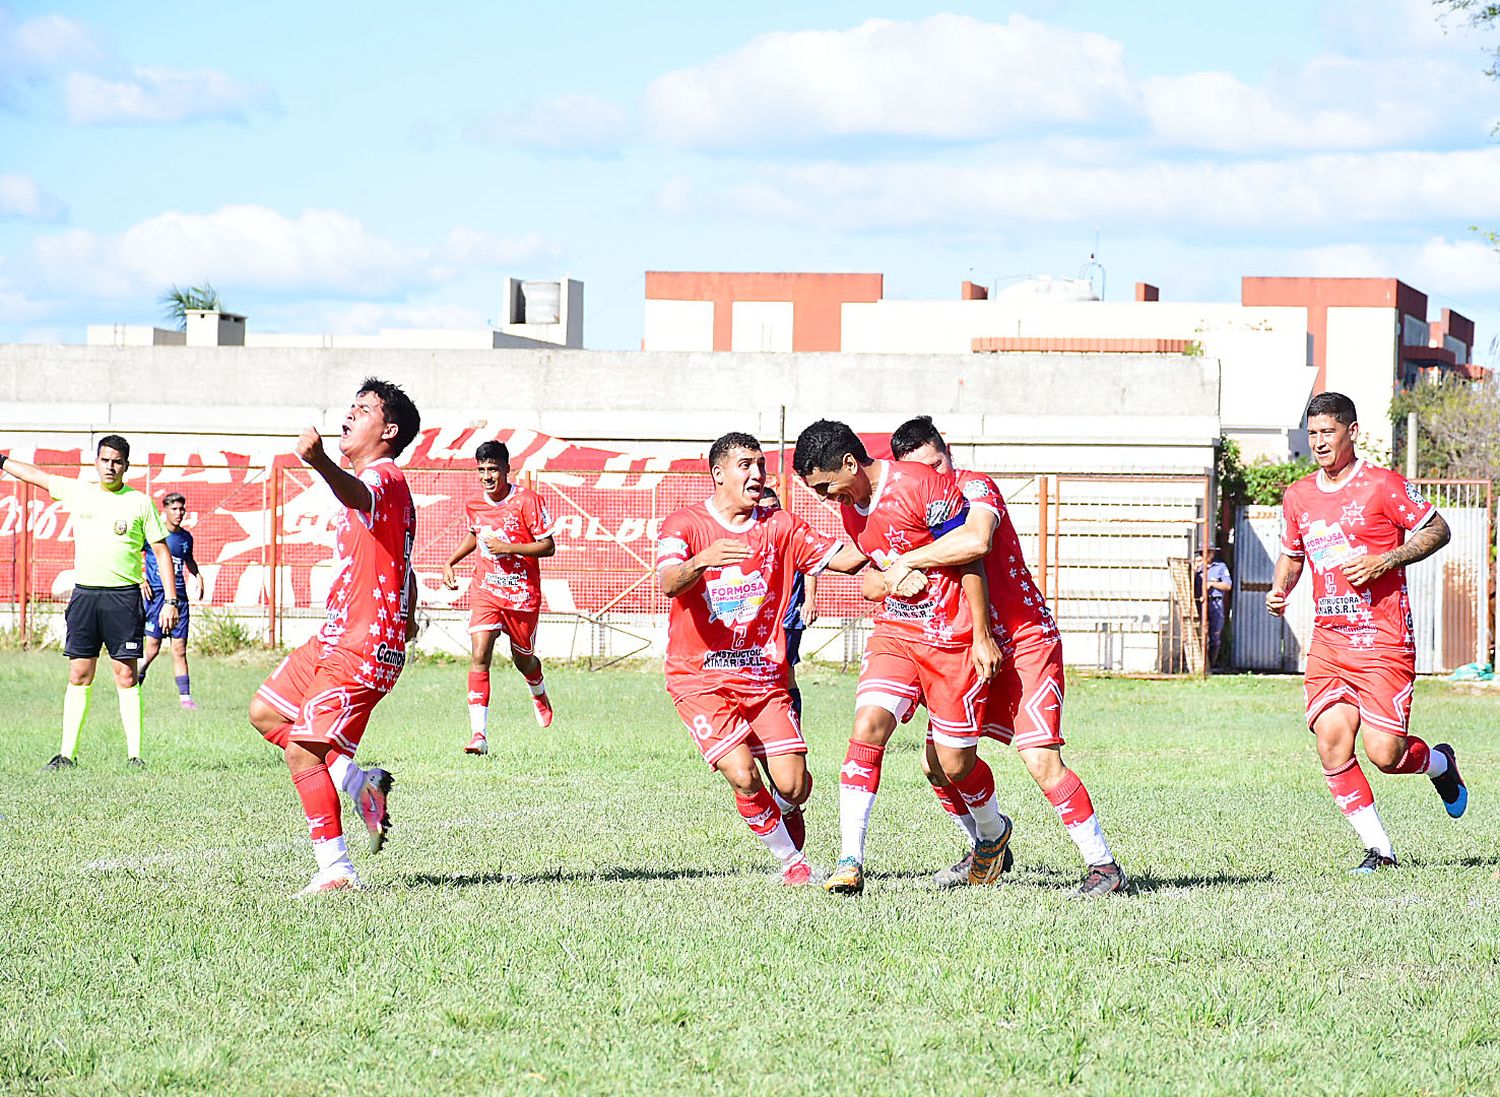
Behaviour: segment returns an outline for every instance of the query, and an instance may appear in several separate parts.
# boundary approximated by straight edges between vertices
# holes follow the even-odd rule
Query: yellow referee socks
[[[75,754],[78,737],[89,707],[91,692],[91,685],[75,685],[70,683],[66,687],[64,698],[62,736],[60,754],[65,758],[72,760]]]
[[[140,685],[136,684],[128,688],[117,688],[120,714],[125,734],[128,758],[139,758],[143,719],[143,699]]]

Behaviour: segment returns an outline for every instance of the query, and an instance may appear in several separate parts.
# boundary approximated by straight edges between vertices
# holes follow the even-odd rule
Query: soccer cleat
[[[1445,755],[1448,761],[1448,766],[1443,776],[1431,779],[1449,816],[1456,819],[1462,816],[1466,810],[1468,795],[1466,785],[1459,772],[1453,747],[1446,743],[1438,743],[1431,749],[1435,752],[1440,752]]]
[[[780,881],[782,885],[791,887],[808,885],[812,883],[814,875],[812,867],[804,857],[799,856],[796,860],[785,866],[780,875]]]
[[[126,763],[128,768],[144,770],[146,768],[144,762],[139,756],[128,758]]]
[[[972,847],[960,860],[950,867],[938,870],[933,877],[933,882],[938,889],[946,889],[966,885],[973,857]]]
[[[1114,893],[1124,893],[1129,887],[1128,879],[1118,864],[1113,861],[1102,865],[1091,866],[1082,883],[1069,897],[1073,899],[1091,899]]]
[[[1004,824],[1002,834],[992,841],[980,840],[976,842],[972,856],[967,881],[970,886],[991,886],[1010,865],[1005,856],[1013,831],[1012,821],[1002,813],[999,817]]]
[[[488,747],[487,740],[483,732],[476,731],[469,742],[464,749],[465,753],[473,755],[486,755],[488,752]]]
[[[58,771],[75,768],[77,767],[77,763],[71,758],[58,754],[53,757],[42,769],[43,772],[50,771]]]
[[[199,711],[199,706],[190,698],[182,698],[180,703],[183,710],[192,711]]]
[[[351,867],[336,867],[329,870],[323,870],[314,875],[309,884],[296,894],[299,898],[340,891],[359,890],[363,886],[361,880]]]
[[[1383,869],[1399,867],[1395,857],[1382,854],[1370,847],[1360,865],[1350,870],[1350,874],[1371,874]]]
[[[852,857],[843,857],[838,862],[834,871],[824,883],[825,890],[832,894],[845,895],[858,895],[862,893],[864,885],[864,875],[861,863]]]
[[[387,770],[379,768],[366,769],[363,785],[354,798],[356,807],[370,834],[369,848],[371,853],[380,853],[392,824],[389,816],[387,799],[395,780]]]
[[[532,700],[534,707],[536,720],[539,726],[543,728],[549,727],[553,721],[554,714],[548,698],[545,692],[539,695],[533,695]]]

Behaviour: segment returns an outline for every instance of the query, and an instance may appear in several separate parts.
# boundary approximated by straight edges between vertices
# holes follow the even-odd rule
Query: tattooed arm
[[[1428,522],[1410,535],[1404,544],[1395,549],[1376,557],[1366,556],[1345,564],[1342,569],[1351,584],[1360,587],[1393,570],[1411,565],[1432,555],[1448,543],[1451,538],[1451,529],[1440,514],[1435,513]]]

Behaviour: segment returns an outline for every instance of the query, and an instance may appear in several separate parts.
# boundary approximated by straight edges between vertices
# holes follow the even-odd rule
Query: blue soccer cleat
[[[1468,795],[1466,785],[1459,772],[1456,762],[1456,755],[1451,745],[1444,743],[1438,743],[1431,749],[1435,752],[1440,752],[1445,755],[1449,764],[1443,775],[1432,779],[1434,785],[1449,816],[1456,819],[1462,816],[1466,810]]]

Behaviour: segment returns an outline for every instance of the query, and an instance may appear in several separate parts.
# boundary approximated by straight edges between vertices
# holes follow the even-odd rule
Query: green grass
[[[1286,679],[1145,682],[1078,678],[1068,688],[1068,756],[1086,780],[1138,895],[1083,905],[1063,898],[1080,873],[1074,849],[1016,759],[990,746],[1005,808],[1016,817],[1018,870],[1002,888],[936,893],[925,876],[958,855],[959,841],[920,778],[915,726],[891,745],[871,832],[869,890],[859,901],[773,886],[768,857],[736,816],[726,786],[702,767],[653,672],[550,672],[558,723],[538,733],[514,672],[497,673],[493,755],[464,757],[463,667],[416,665],[377,714],[363,752],[397,774],[394,838],[380,857],[355,854],[369,890],[299,903],[290,898],[313,871],[303,821],[280,758],[247,727],[243,707],[269,665],[195,660],[199,715],[177,712],[169,673],[149,683],[145,773],[126,771],[111,686],[98,686],[75,773],[37,774],[55,748],[64,664],[55,652],[0,660],[0,1091],[57,1094],[188,1092],[303,1094],[575,1092],[694,1093],[1497,1093],[1500,1083],[1500,822],[1484,778],[1497,764],[1495,701],[1432,682],[1419,687],[1415,722],[1426,737],[1457,742],[1475,800],[1464,821],[1448,821],[1426,779],[1371,777],[1405,867],[1373,878],[1349,878],[1357,841],[1333,808],[1300,717],[1300,683]],[[815,671],[806,685],[814,777],[809,848],[825,867],[836,855],[836,784],[851,707],[852,679]]]

